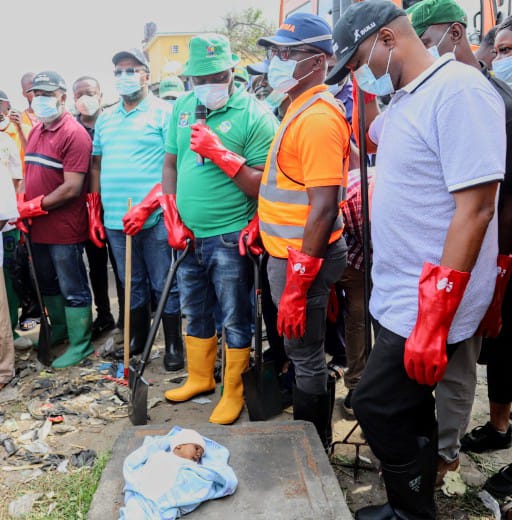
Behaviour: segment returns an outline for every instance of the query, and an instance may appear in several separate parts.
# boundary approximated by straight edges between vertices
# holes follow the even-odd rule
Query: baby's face
[[[175,447],[173,451],[174,454],[180,457],[198,462],[200,461],[204,453],[204,449],[200,446],[196,444],[190,443],[182,444]]]

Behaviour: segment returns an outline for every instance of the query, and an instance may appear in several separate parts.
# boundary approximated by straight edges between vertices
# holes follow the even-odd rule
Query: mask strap
[[[392,47],[389,52],[388,60],[386,70],[386,74],[388,73],[390,64],[391,56],[393,49]]]
[[[374,41],[371,49],[367,64],[369,66],[371,58],[379,36],[379,34],[377,34],[377,36]]]
[[[444,39],[446,35],[447,35],[451,28],[453,24],[450,24],[450,25],[445,32],[437,44],[437,47],[439,47],[439,46]]]

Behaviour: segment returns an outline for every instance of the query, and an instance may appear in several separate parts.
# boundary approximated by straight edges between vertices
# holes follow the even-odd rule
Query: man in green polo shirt
[[[187,239],[193,240],[193,248],[178,269],[178,281],[182,311],[187,317],[186,345],[188,365],[188,379],[184,385],[165,392],[166,399],[175,402],[187,401],[197,395],[215,391],[214,370],[217,348],[214,312],[215,300],[220,305],[227,346],[223,396],[210,417],[212,423],[230,424],[238,418],[243,407],[243,392],[241,375],[248,367],[251,341],[250,292],[252,284],[251,268],[247,258],[239,255],[238,242],[240,232],[253,217],[262,173],[269,148],[277,127],[275,117],[251,96],[234,84],[234,69],[239,59],[231,53],[229,42],[224,36],[211,34],[194,37],[190,42],[190,57],[182,74],[191,78],[193,91],[178,99],[175,103],[167,137],[162,184],[164,194],[161,199],[170,245],[177,249],[184,249]]]

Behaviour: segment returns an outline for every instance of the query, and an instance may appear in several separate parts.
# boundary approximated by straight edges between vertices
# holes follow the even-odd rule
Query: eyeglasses
[[[117,77],[121,76],[123,74],[130,75],[134,75],[134,74],[142,71],[146,72],[145,68],[136,67],[138,68],[131,67],[127,67],[129,68],[121,69],[115,69],[114,72],[114,76]]]
[[[267,58],[271,59],[277,55],[282,61],[286,61],[290,59],[290,55],[294,53],[302,53],[311,54],[320,53],[321,51],[310,49],[305,48],[289,47],[269,47],[267,50]]]

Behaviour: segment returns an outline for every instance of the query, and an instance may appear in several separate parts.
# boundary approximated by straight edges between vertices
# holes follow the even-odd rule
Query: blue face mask
[[[274,56],[269,64],[268,79],[269,84],[274,90],[284,94],[288,92],[293,88],[298,85],[300,81],[304,79],[313,73],[313,71],[298,79],[294,77],[295,68],[297,64],[319,56],[319,54],[316,54],[299,61],[290,59],[286,60],[281,60],[278,56]]]
[[[512,56],[507,56],[505,58],[493,61],[492,65],[495,76],[505,82],[512,87]]]
[[[389,72],[392,49],[390,49],[386,71],[383,75],[378,78],[376,78],[369,65],[378,37],[378,35],[374,42],[368,59],[368,63],[361,66],[354,72],[358,85],[363,91],[378,96],[384,96],[393,93],[395,90]]]
[[[35,96],[32,101],[31,105],[37,118],[46,124],[58,118],[62,112],[62,110],[57,103],[57,98],[52,96]]]
[[[437,44],[427,48],[428,52],[436,59],[440,58],[439,47],[440,45],[443,40],[448,33],[452,26],[450,25],[441,38]]]
[[[118,92],[121,96],[129,96],[136,93],[142,89],[140,82],[140,74],[130,74],[122,73],[120,76],[116,77],[116,88]]]

